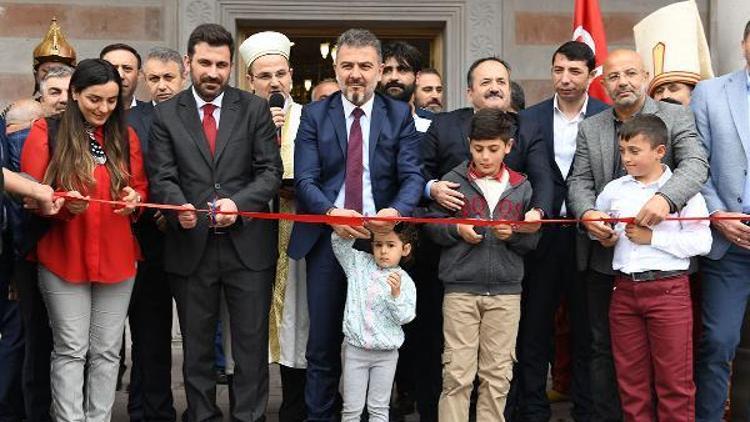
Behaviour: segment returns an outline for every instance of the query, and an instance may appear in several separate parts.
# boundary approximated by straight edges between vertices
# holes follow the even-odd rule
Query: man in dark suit
[[[24,419],[24,400],[22,388],[22,372],[24,357],[24,340],[22,320],[16,298],[12,297],[13,288],[12,279],[13,260],[15,251],[12,242],[7,241],[13,239],[12,235],[13,217],[12,205],[13,201],[5,198],[3,192],[0,196],[0,224],[0,269],[0,326],[0,373],[4,374],[0,378],[0,420],[7,421],[20,420]],[[0,164],[4,168],[10,168],[9,151],[9,143],[6,133],[7,127],[13,127],[12,122],[6,125],[5,119],[0,117]],[[41,108],[32,98],[15,102],[5,117],[10,121],[13,108],[20,109],[19,104],[23,101],[36,104],[36,108],[24,107],[22,114],[32,113],[42,115]]]
[[[550,420],[551,412],[546,393],[546,384],[549,365],[552,360],[555,315],[563,296],[566,298],[572,336],[572,415],[577,422],[590,420],[590,396],[587,346],[589,342],[584,279],[576,270],[575,252],[577,231],[575,225],[544,225],[543,235],[536,249],[527,256],[526,275],[523,286],[522,314],[518,342],[518,362],[514,382],[517,387],[520,420],[532,422]],[[553,97],[521,112],[522,122],[520,129],[521,138],[532,138],[538,130],[545,145],[554,184],[553,199],[550,218],[564,218],[568,216],[565,200],[567,193],[566,179],[570,169],[575,151],[578,125],[583,119],[607,109],[607,104],[587,95],[587,89],[594,75],[595,62],[593,51],[583,42],[569,41],[558,48],[552,56],[552,78],[555,90]]]
[[[416,81],[417,76],[422,70],[422,54],[413,45],[400,41],[396,41],[384,45],[382,52],[384,65],[382,78],[378,86],[378,92],[397,100],[407,103],[413,111],[415,125],[417,132],[424,132],[428,129],[433,113],[427,109],[416,108],[415,103]],[[418,375],[416,371],[416,363],[419,358],[416,354],[417,348],[415,342],[417,338],[415,331],[416,323],[404,324],[405,341],[400,348],[395,378],[397,397],[391,413],[395,418],[402,418],[415,411],[415,386]],[[415,267],[411,267],[407,271],[411,271]]]
[[[463,206],[463,199],[453,183],[438,180],[465,159],[469,159],[468,137],[470,124],[475,111],[484,108],[510,109],[511,102],[510,81],[510,68],[504,60],[496,57],[486,57],[476,61],[470,66],[467,76],[468,87],[467,94],[472,106],[445,113],[436,114],[421,143],[424,164],[423,173],[428,182],[424,194],[446,208],[456,210]],[[422,421],[437,421],[437,405],[442,385],[440,353],[442,349],[442,286],[434,281],[439,279],[437,273],[439,250],[432,242],[423,239],[416,256],[418,274],[415,278],[418,294],[416,326],[421,337],[419,343],[421,351],[417,353],[420,357],[416,390],[418,408]],[[531,202],[532,209],[526,215],[526,220],[532,222],[552,212],[553,178],[545,147],[537,132],[532,138],[516,137],[513,148],[504,161],[512,169],[528,174],[534,191]],[[540,224],[521,225],[518,230],[533,231],[539,230]]]
[[[408,216],[419,200],[424,184],[420,169],[418,137],[409,105],[374,93],[383,68],[380,41],[367,30],[351,29],[339,36],[335,70],[341,91],[304,108],[295,144],[295,184],[299,213],[324,214],[335,216]],[[348,238],[369,238],[371,231],[390,231],[395,224],[379,222],[361,226],[310,224],[295,223],[288,251],[290,257],[296,259],[305,258],[309,269],[307,282],[310,323],[306,357],[308,363],[306,389],[308,421],[334,421],[336,412],[336,398],[341,370],[342,322],[346,291],[346,277],[332,252],[331,231]]]
[[[138,82],[138,77],[141,72],[142,58],[135,48],[129,45],[121,43],[114,43],[106,46],[99,52],[99,58],[107,61],[116,68],[122,80],[121,98],[126,111],[145,104],[145,102],[136,100],[135,95]],[[126,335],[124,332],[120,353],[121,358],[119,364],[119,368],[117,380],[117,390],[121,390],[122,380],[123,376],[127,368],[125,356],[126,356]]]
[[[394,99],[408,103],[413,111],[416,129],[420,132],[425,132],[429,126],[429,122],[435,114],[431,111],[415,107],[416,78],[422,69],[422,54],[413,46],[403,41],[395,41],[383,46],[382,52],[384,65],[383,76],[378,86],[379,92]]]
[[[216,404],[213,342],[219,311],[219,293],[224,292],[229,311],[232,336],[231,344],[236,365],[230,391],[231,419],[235,421],[263,421],[268,397],[268,315],[274,269],[277,257],[276,235],[273,221],[242,218],[230,213],[238,210],[269,212],[269,203],[281,185],[282,165],[275,139],[275,130],[267,103],[256,96],[227,86],[232,66],[234,42],[230,33],[218,24],[205,24],[197,27],[189,37],[187,61],[193,86],[155,108],[149,140],[149,169],[152,193],[156,202],[184,206],[185,211],[166,213],[165,270],[171,277],[171,288],[177,302],[185,357],[183,369],[189,410],[188,421],[221,421],[221,413]],[[190,210],[207,205],[219,212],[207,216]]]
[[[164,267],[164,231],[166,227],[166,219],[160,211],[145,210],[133,227],[144,258],[139,264],[129,310],[129,321],[132,339],[132,365],[128,405],[131,422],[162,420],[174,421],[176,417],[171,389],[171,351],[172,297]],[[153,119],[154,106],[171,98],[183,89],[185,78],[184,64],[179,52],[166,48],[158,47],[150,50],[143,67],[145,84],[152,98],[152,102],[144,102],[129,110],[128,121],[138,135],[143,153],[147,156],[149,148],[149,134]]]
[[[135,93],[137,88],[138,78],[141,72],[142,58],[135,48],[129,45],[120,43],[116,43],[105,46],[100,52],[99,58],[107,61],[115,67],[120,75],[122,80],[122,90],[121,95],[126,111],[144,103],[135,99]]]
[[[441,114],[436,115],[421,144],[424,162],[423,171],[428,183],[425,194],[449,209],[460,209],[463,204],[460,194],[451,187],[449,182],[437,182],[441,177],[470,156],[468,145],[468,135],[471,118],[476,110],[487,107],[509,110],[511,98],[510,91],[510,68],[506,62],[496,57],[487,57],[475,61],[470,68],[467,77],[469,87],[467,93],[472,106]],[[553,185],[551,180],[552,174],[542,140],[538,136],[531,139],[519,138],[505,161],[512,169],[528,174],[534,191],[529,219],[540,218],[545,214],[551,214]]]
[[[434,114],[443,111],[443,82],[440,74],[435,68],[423,68],[417,75],[415,82],[414,104],[417,109],[426,110]]]
[[[28,251],[36,245],[31,239],[29,224],[32,224],[31,214],[18,207],[13,215],[17,223],[15,227],[14,240],[17,250],[13,265],[13,276],[20,298],[20,307],[23,320],[24,341],[25,345],[23,368],[23,397],[27,422],[43,422],[50,421],[51,392],[50,383],[50,356],[53,344],[47,309],[38,286],[38,265],[25,259]],[[58,118],[67,105],[69,84],[74,68],[62,63],[47,64],[44,75],[38,78],[39,102],[49,118]],[[20,159],[22,150],[30,128],[12,133],[8,136],[9,168],[14,171],[20,170]]]

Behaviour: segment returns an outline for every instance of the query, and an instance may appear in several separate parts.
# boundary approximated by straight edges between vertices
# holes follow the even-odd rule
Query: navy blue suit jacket
[[[155,211],[146,209],[133,225],[133,230],[141,247],[141,250],[146,260],[153,262],[162,262],[164,250],[164,234],[157,227],[155,223]],[[138,102],[138,105],[128,110],[127,115],[128,124],[134,129],[139,139],[142,153],[145,159],[148,152],[149,146],[149,135],[153,120],[155,107],[151,102]]]
[[[135,130],[139,139],[142,153],[145,157],[148,151],[149,141],[149,134],[153,117],[154,105],[150,102],[139,102],[137,106],[130,109],[127,113],[128,124]]]
[[[558,217],[563,201],[565,201],[567,194],[567,187],[566,182],[555,161],[553,107],[553,98],[550,98],[520,112],[520,126],[519,131],[522,138],[530,139],[534,139],[536,131],[544,144],[545,144],[549,165],[552,170],[552,179],[554,182],[553,199],[550,217]],[[587,118],[609,108],[607,104],[589,96],[585,116]]]
[[[334,202],[345,181],[347,142],[346,125],[341,93],[336,93],[321,101],[314,102],[304,107],[295,143],[294,161],[295,165],[295,188],[298,213],[311,214],[323,214],[334,206]],[[419,149],[420,134],[416,131],[409,106],[376,93],[373,106],[369,140],[369,166],[373,197],[376,209],[395,208],[403,216],[409,216],[419,201],[424,186]],[[322,233],[328,233],[322,224],[295,223],[288,250],[289,257],[299,259],[307,255]]]

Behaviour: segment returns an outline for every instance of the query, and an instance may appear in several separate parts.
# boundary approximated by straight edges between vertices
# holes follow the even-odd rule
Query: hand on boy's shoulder
[[[459,183],[443,180],[432,183],[430,187],[430,197],[441,206],[451,211],[459,211],[464,205],[464,196],[461,192],[457,190],[460,186]]]

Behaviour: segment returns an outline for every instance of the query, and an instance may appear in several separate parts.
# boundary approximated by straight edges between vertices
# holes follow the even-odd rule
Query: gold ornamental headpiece
[[[33,54],[33,66],[35,70],[43,63],[52,61],[64,63],[74,67],[76,63],[76,53],[72,46],[68,43],[63,34],[60,27],[57,23],[57,19],[53,17],[48,31],[42,42],[35,47]]]

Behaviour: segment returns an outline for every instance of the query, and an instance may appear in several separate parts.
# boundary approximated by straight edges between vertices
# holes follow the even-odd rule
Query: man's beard
[[[380,91],[383,94],[398,101],[407,102],[411,101],[412,96],[415,90],[415,84],[405,85],[395,81],[393,81],[381,86]],[[392,87],[397,87],[401,88],[401,93],[395,95],[388,92],[388,89]]]
[[[364,92],[353,92],[350,90],[344,90],[344,95],[348,101],[349,101],[356,106],[360,106],[364,104],[366,100],[364,100],[366,96]]]
[[[624,98],[619,97],[615,96],[613,101],[616,106],[625,107],[630,107],[636,104],[640,101],[640,97],[637,92],[631,91],[632,95]]]
[[[434,113],[439,113],[443,111],[443,106],[437,103],[432,103],[420,108],[425,109]]]
[[[425,103],[419,102],[421,103],[416,104],[417,108],[423,109],[436,113],[442,112],[443,108],[442,104],[439,101],[435,100],[430,100]]]
[[[215,98],[221,94],[226,86],[227,82],[226,80],[222,82],[220,79],[204,77],[199,79],[198,83],[193,83],[195,89],[198,94],[202,98],[207,101],[211,100]],[[207,91],[204,87],[204,83],[211,83],[220,86],[213,92]]]

